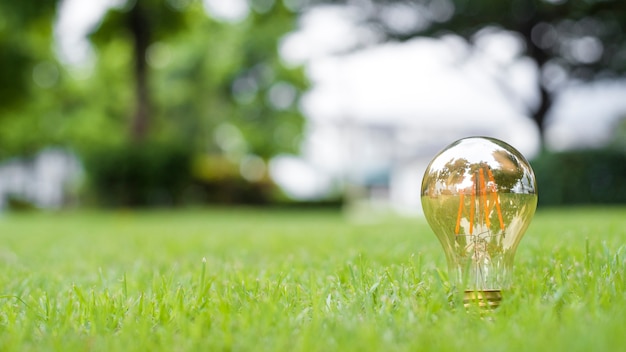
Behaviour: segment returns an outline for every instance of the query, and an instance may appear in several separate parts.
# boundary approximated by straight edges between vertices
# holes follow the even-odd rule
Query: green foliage
[[[62,137],[59,128],[61,106],[63,101],[60,87],[63,81],[63,71],[57,62],[53,50],[52,42],[53,34],[52,28],[58,0],[44,0],[40,1],[0,1],[0,159],[16,155],[32,155],[44,146],[57,143]]]
[[[189,194],[189,200],[197,203],[222,204],[234,205],[237,204],[253,204],[257,205],[275,203],[279,200],[280,192],[277,186],[270,178],[266,171],[256,180],[246,180],[241,174],[240,165],[237,163],[222,157],[216,156],[207,156],[203,155],[195,158],[193,165],[192,172],[194,180],[193,189],[193,194]]]
[[[433,31],[452,31],[463,35],[468,38],[488,26],[494,26],[511,31],[520,37],[526,46],[525,53],[541,67],[547,64],[561,66],[570,78],[587,80],[597,78],[615,77],[624,74],[626,67],[623,62],[626,46],[626,39],[621,34],[624,30],[624,19],[626,19],[626,3],[620,0],[586,0],[556,1],[532,0],[510,1],[481,0],[468,2],[459,0],[454,2],[456,10],[452,18],[443,25],[438,24],[432,27]],[[585,39],[591,39],[600,45],[599,51],[583,55],[573,48]]]
[[[602,149],[600,150],[582,150],[554,153],[545,153],[533,160],[532,165],[537,179],[540,205],[553,205],[576,204],[626,203],[626,153],[610,149]]]
[[[108,206],[135,206],[158,205],[171,205],[179,203],[183,200],[183,195],[191,180],[191,153],[189,149],[182,146],[159,142],[146,142],[138,145],[132,145],[110,146],[106,148],[95,148],[85,154],[84,166],[90,181],[90,187],[94,192],[98,202]]]
[[[175,144],[185,144],[196,153],[230,153],[215,142],[215,128],[225,123],[234,125],[243,136],[244,148],[239,152],[269,157],[278,153],[296,151],[303,121],[296,102],[306,86],[303,70],[284,67],[278,56],[277,43],[282,35],[292,29],[296,16],[281,3],[265,3],[240,23],[224,23],[208,17],[201,1],[140,0],[125,2],[109,11],[90,37],[95,47],[96,59],[93,67],[75,75],[77,68],[60,66],[53,52],[52,29],[58,1],[45,1],[35,6],[32,1],[0,2],[0,142],[0,158],[32,154],[47,145],[60,144],[79,150],[91,149],[95,146],[128,144],[135,136],[131,133],[140,108],[148,120],[145,140],[166,140]],[[276,85],[292,95],[288,104],[276,107],[270,98]]]
[[[622,151],[626,153],[626,115],[618,120],[615,124],[612,129],[612,137],[609,146],[614,149]]]
[[[94,147],[84,152],[84,166],[89,180],[86,196],[97,204],[112,207],[145,207],[202,204],[270,204],[279,200],[280,193],[277,187],[266,174],[258,180],[247,180],[242,177],[239,164],[220,157],[198,156],[187,146],[165,142],[147,141],[139,144]]]
[[[501,307],[489,313],[463,309],[445,281],[445,260],[439,243],[423,220],[398,219],[388,223],[365,226],[346,223],[339,214],[319,212],[234,210],[140,213],[135,212],[20,215],[6,216],[0,224],[1,260],[5,267],[0,278],[0,344],[4,352],[32,350],[93,351],[211,351],[215,350],[294,351],[458,351],[478,349],[488,351],[554,351],[619,350],[626,342],[622,329],[626,306],[626,257],[624,208],[602,209],[581,208],[538,213],[517,253],[514,288],[505,292]]]
[[[394,6],[407,11],[413,10],[422,12],[425,16],[418,25],[397,27],[390,16],[384,11],[367,12],[367,20],[375,22],[379,30],[390,38],[404,40],[417,36],[438,36],[453,33],[472,41],[476,39],[475,35],[482,31],[498,29],[513,32],[524,44],[523,53],[542,67],[546,64],[558,65],[565,69],[570,77],[587,79],[594,78],[598,75],[602,78],[623,74],[626,70],[624,62],[626,39],[623,35],[626,16],[626,3],[620,0],[576,0],[562,1],[528,0],[505,1],[491,0],[452,0],[442,5],[430,0],[374,0],[373,2],[383,10]],[[601,46],[598,51],[584,53],[577,51],[576,46],[581,44],[580,39],[591,39]],[[316,2],[329,2],[323,0]]]
[[[185,17],[185,10],[190,4],[197,5],[198,1],[186,1],[186,5],[178,7],[171,6],[172,1],[156,0],[137,0],[133,1],[127,1],[120,7],[114,8],[109,10],[102,21],[101,25],[90,35],[90,39],[99,45],[102,45],[110,41],[115,40],[120,37],[126,37],[132,40],[131,25],[134,16],[140,15],[143,27],[142,30],[149,35],[148,41],[153,42],[175,35],[186,29]]]
[[[52,55],[51,46],[41,44],[49,43],[52,37],[52,24],[56,8],[57,0],[44,0],[35,2],[29,1],[0,1],[0,115],[10,109],[17,108],[33,97],[32,84],[32,70],[39,61],[49,59]]]
[[[251,182],[244,179],[240,176],[216,180],[203,180],[196,182],[193,198],[198,202],[211,204],[232,205],[240,204],[253,205],[258,205],[271,204],[276,202],[279,191],[276,185],[268,179]]]
[[[110,10],[102,24],[90,37],[99,52],[95,74],[89,81],[74,87],[80,97],[76,104],[69,106],[70,112],[77,125],[70,133],[82,143],[91,144],[94,139],[105,140],[110,137],[89,127],[94,119],[104,124],[128,141],[128,129],[132,122],[132,112],[140,103],[136,95],[137,48],[127,24],[132,11],[144,11],[146,16],[155,11],[168,20],[160,21],[148,15],[152,24],[145,56],[148,101],[150,114],[150,136],[159,138],[183,141],[199,152],[226,153],[215,141],[215,128],[225,123],[236,126],[245,139],[245,152],[268,157],[281,152],[296,151],[303,120],[296,103],[306,84],[302,69],[285,68],[278,57],[277,44],[281,35],[288,32],[294,24],[295,15],[277,3],[262,13],[253,12],[242,23],[222,23],[208,17],[200,1],[184,2],[185,6],[173,7],[170,1],[141,1],[119,9]],[[276,94],[276,85],[293,95],[291,102],[284,106],[274,106],[270,97]],[[175,12],[175,24],[168,23],[174,20],[168,12]]]
[[[140,1],[109,12],[101,25],[90,36],[99,53],[93,76],[86,82],[73,82],[75,104],[68,104],[68,120],[73,121],[65,133],[79,150],[84,150],[88,173],[97,198],[109,205],[134,205],[157,204],[168,198],[172,203],[191,202],[232,203],[265,203],[273,199],[277,187],[266,178],[257,182],[244,181],[239,171],[239,161],[250,154],[267,158],[280,152],[294,152],[303,121],[296,102],[305,85],[302,69],[289,69],[282,66],[276,49],[278,37],[291,28],[294,15],[278,4],[262,14],[253,13],[241,23],[222,23],[208,17],[200,1],[184,2],[185,6],[175,7],[169,1]],[[228,176],[220,179],[196,177],[190,172],[191,156],[217,155],[213,161],[231,159]],[[128,133],[137,117],[132,111],[142,104],[148,104],[149,127],[147,143]],[[138,13],[152,24],[147,28],[145,55],[137,50],[137,33],[128,25]],[[287,106],[273,106],[269,97],[276,84],[291,90],[293,101]],[[175,146],[185,145],[185,157],[173,152],[179,149],[155,148],[149,140],[165,141]],[[145,74],[148,99],[143,101],[137,97],[137,78]],[[174,159],[188,164],[173,169],[168,166]],[[160,179],[168,172],[173,173],[171,181]],[[231,134],[219,135],[220,127],[228,129]],[[219,162],[208,166],[210,170],[221,168]],[[138,64],[145,65],[145,73],[138,72]],[[99,147],[93,152],[96,145],[114,146],[105,148]],[[175,12],[175,18],[170,18],[169,12]]]

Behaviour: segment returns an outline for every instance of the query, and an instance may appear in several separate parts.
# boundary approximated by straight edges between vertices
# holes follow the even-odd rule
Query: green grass
[[[345,222],[341,215],[328,212],[237,210],[195,210],[168,212],[71,213],[20,215],[6,215],[0,219],[0,351],[207,351],[211,350],[298,351],[426,350],[447,351],[617,350],[626,345],[626,208],[575,209],[540,211],[521,243],[516,260],[516,283],[497,310],[487,314],[474,309],[467,311],[446,290],[444,252],[424,221],[403,219],[371,225],[358,225]]]

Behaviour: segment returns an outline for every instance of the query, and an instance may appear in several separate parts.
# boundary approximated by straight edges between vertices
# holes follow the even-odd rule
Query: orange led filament
[[[469,234],[473,234],[474,223],[476,202],[476,197],[478,192],[479,202],[478,207],[483,209],[484,218],[485,224],[488,230],[491,226],[490,214],[495,206],[501,230],[504,231],[505,228],[499,200],[499,196],[497,192],[497,186],[493,175],[490,169],[480,168],[477,172],[472,175],[472,182],[470,199]],[[455,228],[455,234],[459,235],[460,229],[460,224],[465,206],[465,190],[461,189],[460,194],[459,207],[457,215],[457,220]]]

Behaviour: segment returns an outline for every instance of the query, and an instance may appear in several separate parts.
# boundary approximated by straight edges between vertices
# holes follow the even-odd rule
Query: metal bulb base
[[[500,290],[482,290],[478,291],[472,290],[467,290],[464,292],[463,303],[465,308],[469,308],[473,306],[478,307],[484,309],[494,309],[498,307],[502,299],[502,294]]]

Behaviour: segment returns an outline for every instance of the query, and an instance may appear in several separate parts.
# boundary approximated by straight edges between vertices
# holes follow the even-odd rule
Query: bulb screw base
[[[500,290],[481,290],[477,291],[471,290],[465,290],[463,298],[463,303],[465,308],[468,308],[472,306],[476,306],[482,309],[494,309],[498,307],[502,299],[502,294]]]

